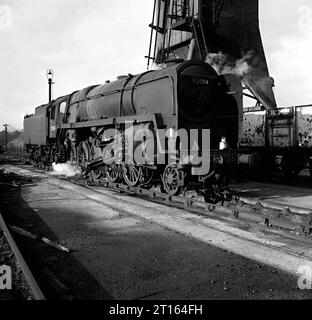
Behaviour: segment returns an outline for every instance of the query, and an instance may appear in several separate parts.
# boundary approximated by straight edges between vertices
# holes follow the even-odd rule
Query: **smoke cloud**
[[[71,177],[76,175],[80,175],[82,173],[80,169],[74,166],[69,162],[65,163],[57,163],[59,164],[53,163],[52,165],[53,171],[50,173],[53,175],[63,175],[67,177]]]
[[[207,55],[206,62],[212,66],[216,71],[217,73],[221,75],[229,73],[234,74],[240,77],[244,76],[251,71],[251,61],[254,57],[253,53],[254,52],[250,51],[240,59],[234,61],[226,54],[222,52],[214,53],[210,53]]]
[[[19,148],[23,148],[24,146],[24,141],[22,136],[20,136],[16,138],[8,143],[8,148],[13,148],[11,147]]]
[[[260,56],[258,56],[254,50],[250,50],[238,60],[222,52],[208,54],[206,61],[209,64],[214,68],[219,75],[229,74],[233,74],[240,78],[249,89],[250,87],[250,93],[254,92],[263,104],[272,106],[275,105],[274,96],[272,90],[272,79],[267,74],[267,68],[265,64],[265,60],[262,60]],[[255,100],[244,97],[244,101],[243,105],[246,106],[255,103]]]

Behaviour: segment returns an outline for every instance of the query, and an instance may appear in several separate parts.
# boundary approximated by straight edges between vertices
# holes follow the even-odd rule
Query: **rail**
[[[13,238],[3,218],[1,212],[0,215],[0,226],[3,231],[7,241],[13,253],[15,258],[23,273],[31,292],[32,293],[35,300],[46,300],[44,295],[41,290],[38,284],[28,266],[24,259]]]

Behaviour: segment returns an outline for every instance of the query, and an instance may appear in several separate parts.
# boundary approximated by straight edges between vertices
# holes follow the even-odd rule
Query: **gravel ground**
[[[311,299],[312,292],[298,290],[296,277],[198,241],[137,217],[116,211],[109,207],[86,199],[82,196],[48,184],[42,179],[37,178],[32,181],[32,185],[22,188],[23,198],[17,188],[7,193],[0,184],[1,209],[7,222],[58,242],[72,250],[70,253],[59,251],[39,241],[16,235],[16,240],[48,299]]]
[[[22,272],[17,263],[13,253],[5,237],[4,233],[0,229],[0,265],[5,265],[10,267],[12,271],[12,290],[4,289],[6,290],[0,290],[0,300],[28,300],[32,299],[32,294],[31,294],[26,281],[22,273]]]

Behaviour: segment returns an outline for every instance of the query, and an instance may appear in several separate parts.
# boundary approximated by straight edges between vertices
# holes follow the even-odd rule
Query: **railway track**
[[[9,229],[0,212],[0,233],[2,230],[2,235],[4,236],[5,240],[9,247],[10,252],[9,255],[11,262],[13,257],[16,270],[12,280],[13,284],[13,288],[15,291],[17,286],[22,288],[24,292],[22,296],[28,300],[45,300],[45,297],[38,284],[19,249],[14,240]],[[17,285],[16,281],[22,282],[23,284]],[[13,278],[20,278],[18,280]]]
[[[279,268],[291,273],[295,274],[299,265],[312,265],[311,212],[302,210],[296,212],[295,207],[268,208],[258,203],[254,205],[235,200],[221,204],[211,204],[200,201],[189,196],[183,196],[173,197],[156,190],[127,186],[121,183],[111,184],[104,180],[91,180],[53,176],[38,169],[28,169],[24,167],[17,170],[24,175],[32,175],[42,178],[49,185],[77,193],[88,199],[110,207],[114,210],[131,214],[184,234],[189,235],[204,242],[212,244],[235,253]],[[13,166],[7,169],[12,172]]]
[[[292,234],[312,237],[312,212],[311,210],[295,206],[272,203],[261,201],[254,201],[250,199],[245,199],[241,200],[236,196],[230,201],[223,201],[217,204],[207,203],[198,199],[198,197],[191,194],[187,195],[171,196],[156,189],[147,189],[143,187],[131,187],[122,183],[110,183],[105,179],[94,179],[89,176],[86,180],[76,178],[78,177],[68,178],[62,178],[67,181],[96,190],[98,188],[103,188],[112,190],[138,197],[154,202],[168,206],[186,210],[191,212],[208,216],[212,218],[236,220],[257,225],[261,225],[268,230],[279,230],[286,231]],[[41,173],[44,168],[36,168],[36,170]]]
[[[42,264],[48,267],[67,287],[78,298],[88,297],[99,298],[108,292],[111,297],[123,299],[138,298],[158,294],[164,299],[170,292],[172,297],[216,297],[226,297],[283,296],[282,289],[288,297],[303,296],[296,288],[296,276],[283,272],[273,267],[266,257],[271,256],[288,266],[281,257],[288,255],[273,247],[246,238],[242,231],[240,237],[235,233],[230,233],[222,224],[198,214],[191,214],[186,210],[170,207],[106,188],[90,187],[93,189],[43,173],[39,170],[23,166],[19,167],[11,166],[6,169],[26,178],[20,189],[15,188],[7,198],[9,202],[3,213],[10,223],[35,233],[48,235],[55,234],[58,240],[72,250],[70,254],[51,250],[42,245],[33,251],[34,241],[29,241],[31,250],[22,251],[29,257],[36,253],[42,257]],[[248,253],[235,255],[235,248],[243,249],[261,255],[263,264]],[[23,205],[13,208],[19,196],[29,209],[24,212]],[[50,299],[47,291],[40,276],[36,273],[47,298]],[[292,261],[303,261],[304,257],[298,255],[292,257]],[[228,249],[228,245],[236,246],[233,251]],[[17,236],[16,241],[25,241],[21,237]],[[59,255],[59,259],[54,259],[54,252]],[[224,245],[215,245],[216,239]],[[95,278],[99,282],[100,288],[94,282]],[[188,287],[193,288],[191,292],[186,291]],[[45,225],[49,226],[50,231],[46,230]]]
[[[304,209],[292,206],[273,205],[265,203],[249,201],[242,201],[237,198],[230,201],[225,201],[218,204],[212,204],[197,200],[195,196],[173,196],[154,190],[147,189],[140,187],[133,187],[120,183],[110,183],[104,180],[88,180],[85,185],[90,188],[104,187],[115,191],[127,193],[133,196],[137,196],[154,202],[200,214],[203,214],[212,218],[216,217],[226,219],[236,219],[241,221],[264,226],[269,230],[274,229],[284,230],[297,235],[312,236],[312,212]],[[81,180],[78,184],[82,184]],[[72,180],[76,183],[78,181]]]
[[[72,181],[62,184],[56,181],[49,181],[52,185],[60,187],[65,190],[71,190],[83,195],[90,200],[110,206],[113,210],[117,210],[135,215],[148,221],[153,222],[178,232],[224,249],[248,258],[277,267],[295,275],[299,266],[304,265],[312,266],[312,254],[311,250],[312,240],[310,236],[303,236],[285,228],[278,228],[257,222],[261,220],[244,219],[241,211],[238,217],[233,215],[231,210],[214,205],[214,211],[202,209],[191,209],[183,210],[174,203],[167,204],[166,200],[159,201],[156,196],[151,199],[142,195],[143,191],[138,194],[127,188],[127,193],[122,189],[123,185],[110,185],[106,188],[93,186],[88,182],[87,187],[90,191],[86,191],[84,181]],[[111,190],[119,192],[117,194],[111,193]],[[130,194],[126,199],[123,194]],[[182,202],[181,198],[176,202]],[[205,206],[209,204],[200,203]],[[165,196],[161,192],[160,196]]]

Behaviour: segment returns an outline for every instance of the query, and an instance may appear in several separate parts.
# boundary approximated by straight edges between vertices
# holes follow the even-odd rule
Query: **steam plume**
[[[228,55],[221,52],[215,53],[210,53],[207,55],[206,62],[212,66],[216,71],[219,74],[225,74],[229,73],[234,74],[240,77],[244,76],[251,71],[251,62],[254,56],[252,51],[250,51],[240,59],[233,61]]]
[[[65,175],[66,177],[70,177],[81,174],[81,170],[78,168],[74,166],[69,162],[65,163],[57,163],[59,164],[53,163],[52,165],[53,171],[50,173],[53,175]]]

